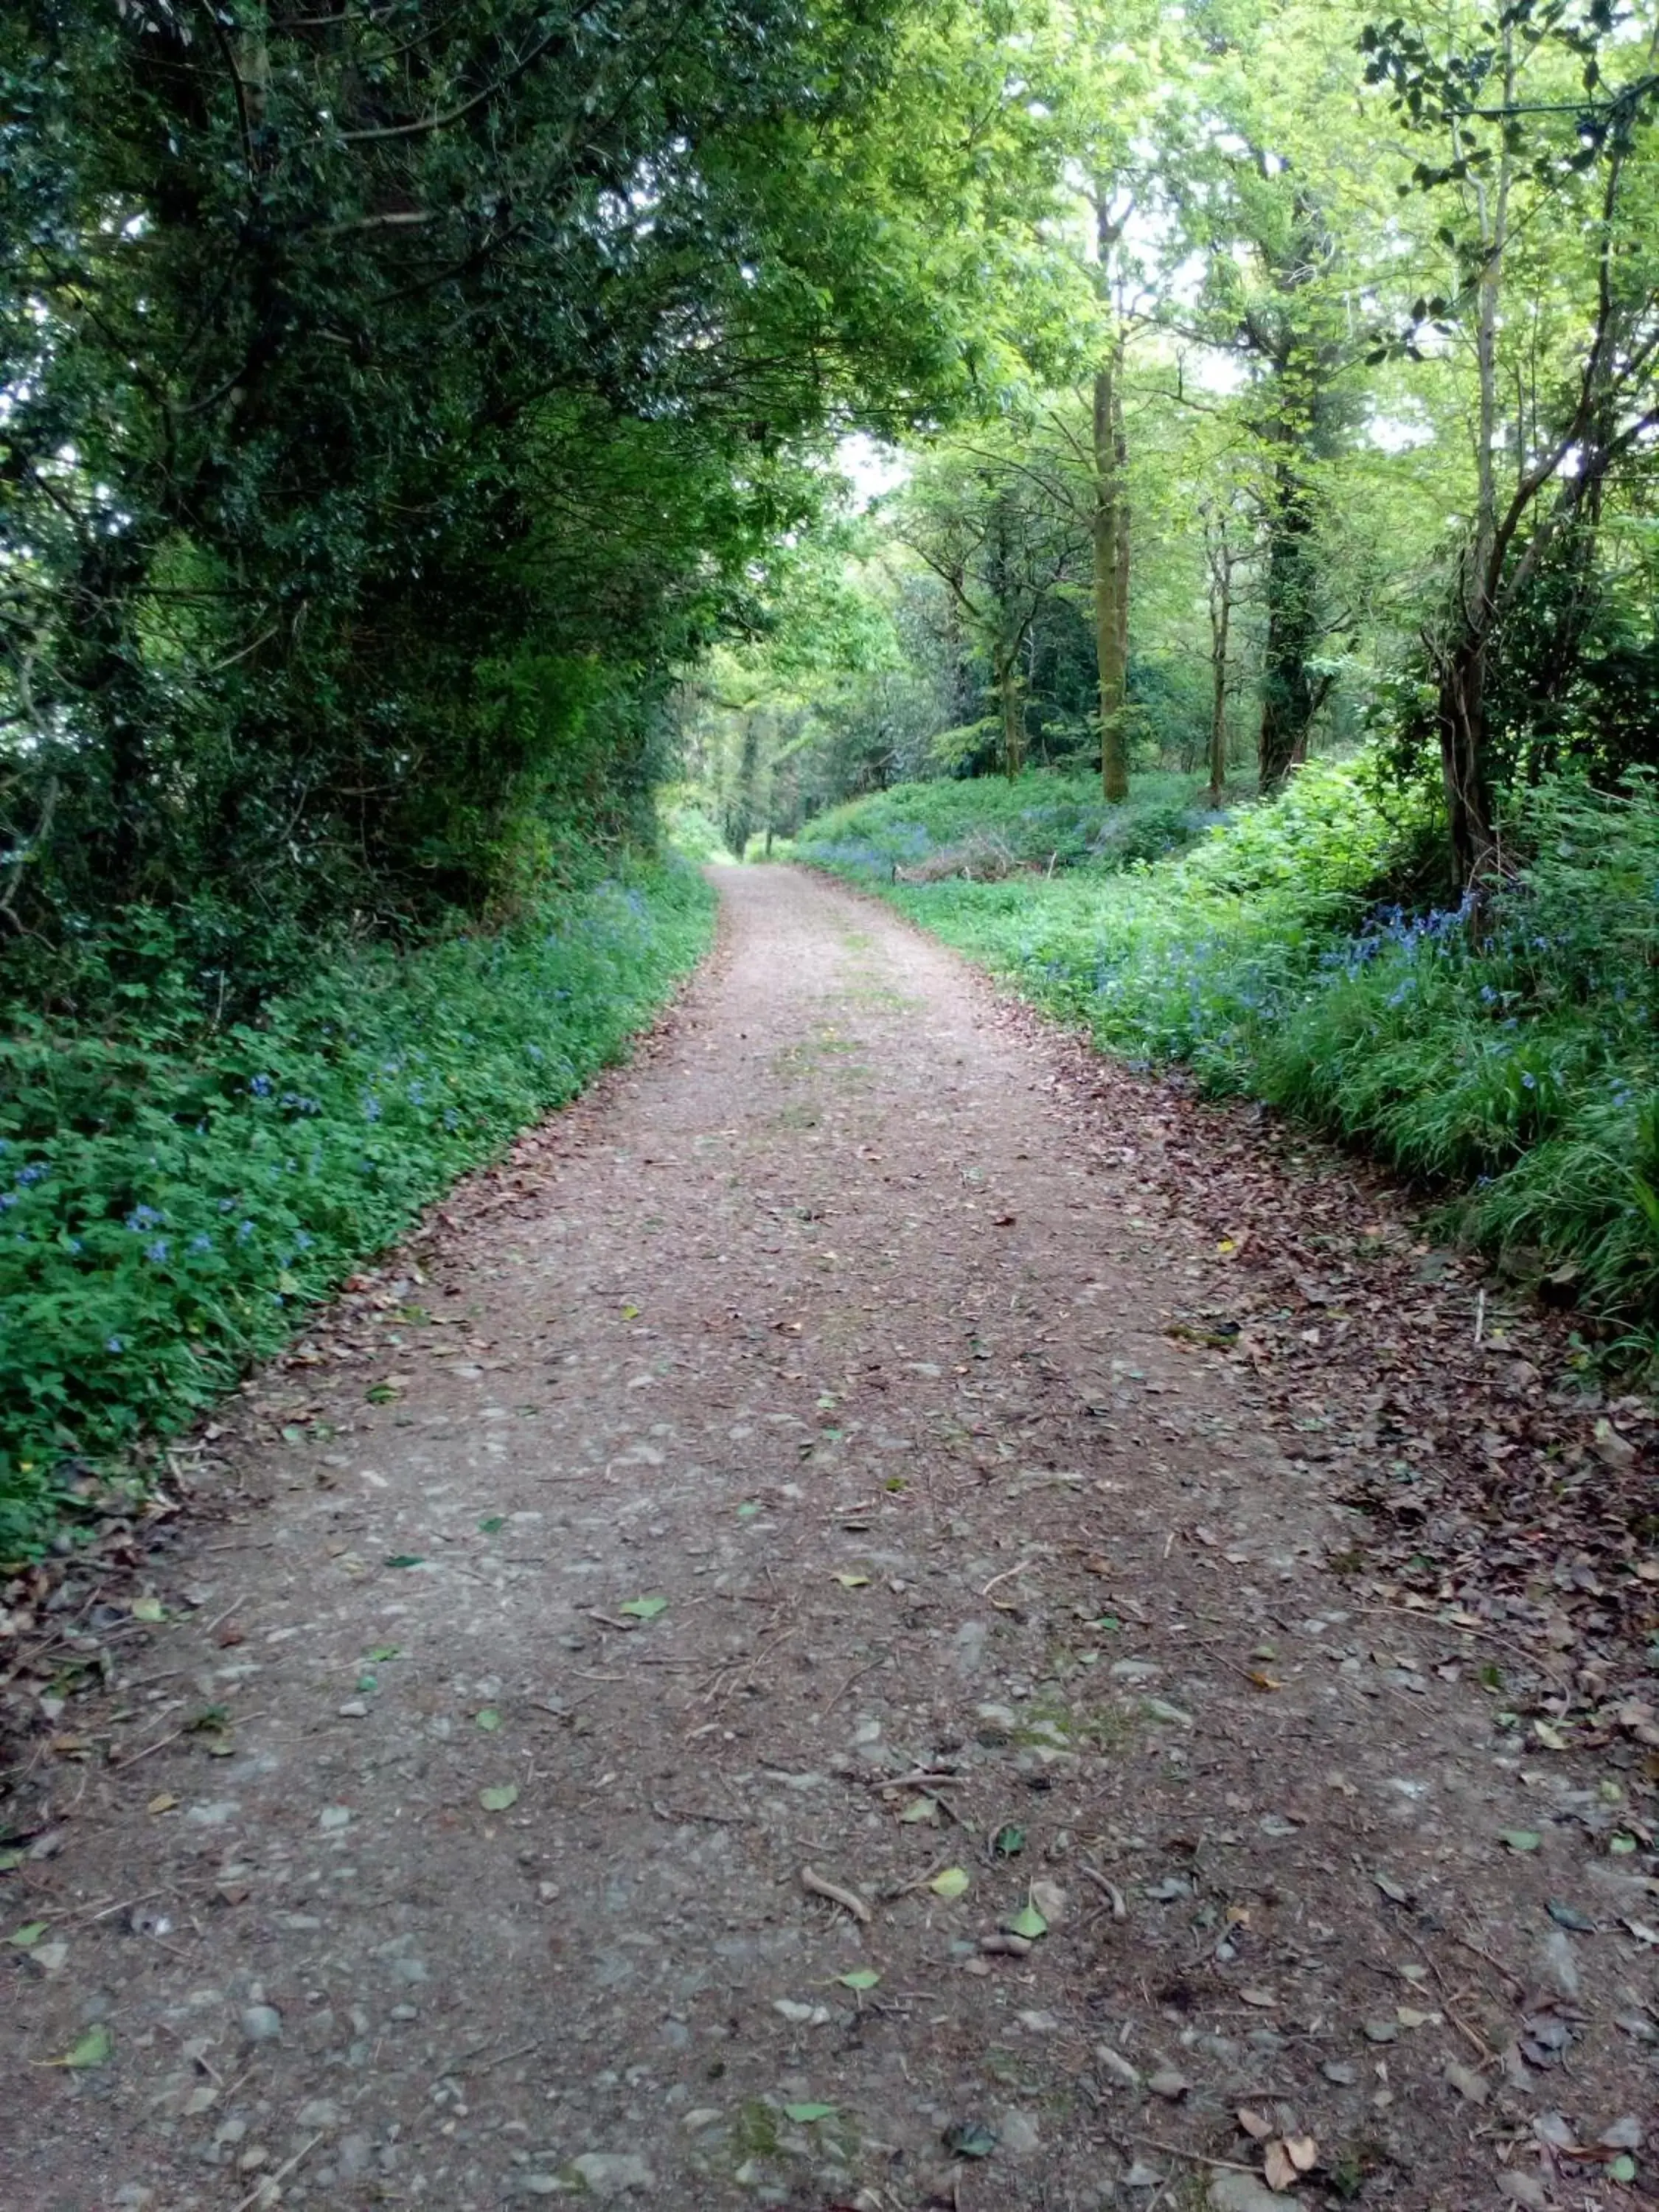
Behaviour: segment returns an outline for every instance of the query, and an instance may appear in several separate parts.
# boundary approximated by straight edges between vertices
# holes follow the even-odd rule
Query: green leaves
[[[628,1601],[619,1605],[618,1611],[622,1615],[648,1622],[656,1618],[667,1609],[669,1600],[661,1595],[649,1595]]]
[[[487,1813],[498,1814],[509,1810],[518,1801],[519,1792],[516,1785],[509,1784],[483,1788],[479,1793],[479,1803]]]

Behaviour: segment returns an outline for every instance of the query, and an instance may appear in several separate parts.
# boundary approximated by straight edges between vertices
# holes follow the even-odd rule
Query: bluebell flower
[[[106,1340],[106,1348],[110,1353],[118,1355],[125,1350],[123,1340],[118,1336],[112,1335]]]
[[[268,1075],[261,1073],[254,1076],[250,1081],[249,1089],[252,1095],[258,1097],[265,1097],[270,1096],[274,1087],[272,1079]]]
[[[137,1233],[160,1224],[165,1218],[162,1213],[147,1205],[140,1204],[126,1217],[125,1225],[129,1231]]]
[[[195,1233],[191,1239],[190,1248],[193,1252],[201,1253],[210,1252],[213,1249],[212,1238],[205,1231]]]
[[[37,1161],[27,1165],[19,1172],[15,1181],[21,1185],[29,1185],[39,1182],[47,1176],[50,1170],[47,1162]]]
[[[244,1219],[239,1225],[237,1231],[237,1242],[246,1243],[255,1234],[255,1223],[251,1219]]]
[[[150,1261],[158,1264],[165,1261],[168,1255],[168,1243],[165,1238],[157,1238],[146,1247],[144,1255]]]
[[[18,1196],[15,1191],[0,1194],[0,1210],[9,1209],[18,1204]]]
[[[364,1097],[362,1103],[362,1109],[365,1118],[371,1121],[376,1121],[381,1117],[382,1110],[381,1103],[378,1097],[369,1095]]]
[[[295,1233],[295,1250],[304,1251],[311,1249],[314,1240],[308,1233],[301,1230]]]

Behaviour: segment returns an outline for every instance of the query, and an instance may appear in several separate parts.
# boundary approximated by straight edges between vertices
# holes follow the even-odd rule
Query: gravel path
[[[195,1497],[151,1578],[168,1616],[130,1637],[109,1693],[31,1772],[32,1854],[0,1889],[6,1922],[46,1924],[5,1966],[0,2201],[9,2212],[404,2204],[453,2212],[562,2196],[665,2206],[1075,2212],[1099,2207],[1634,2205],[1655,2100],[1651,1861],[1595,1838],[1632,1777],[1530,1764],[1479,1678],[1489,1650],[1419,1620],[1361,1613],[1323,1562],[1348,1522],[1251,1413],[1243,1362],[1164,1325],[1220,1272],[1214,1223],[1146,1210],[1124,1117],[1158,1092],[1125,1078],[1110,1115],[1067,1092],[1073,1053],[886,914],[788,870],[727,871],[722,951],[641,1058],[477,1181],[204,1437]]]

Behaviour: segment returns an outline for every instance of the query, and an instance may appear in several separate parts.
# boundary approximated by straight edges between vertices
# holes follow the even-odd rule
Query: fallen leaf
[[[1538,1850],[1540,1838],[1536,1832],[1516,1829],[1502,1832],[1499,1839],[1510,1851],[1516,1853],[1527,1853]]]
[[[1467,2102],[1484,2106],[1489,2095],[1489,2087],[1483,2076],[1474,2069],[1455,2060],[1449,2060],[1444,2066],[1445,2079]]]
[[[1588,1916],[1570,1903],[1561,1900],[1551,1899],[1547,1901],[1546,1909],[1549,1917],[1559,1925],[1573,1932],[1589,1934],[1596,1933],[1596,1923]]]
[[[857,1991],[867,1991],[878,1984],[882,1978],[878,1971],[869,1968],[858,1968],[834,1978],[840,1984]]]
[[[1534,1720],[1532,1731],[1535,1739],[1543,1747],[1554,1752],[1565,1752],[1569,1747],[1568,1741],[1559,1730],[1545,1721]]]
[[[1264,2174],[1269,2188],[1277,2192],[1287,2191],[1294,2186],[1299,2173],[1284,2142],[1277,2140],[1267,2143],[1264,2157]]]
[[[88,2029],[76,2041],[64,2057],[44,2063],[52,2066],[76,2069],[95,2067],[106,2063],[113,2054],[113,2039],[112,2032],[105,2023],[98,2022]]]
[[[1285,2148],[1297,2173],[1305,2173],[1312,2170],[1318,2160],[1318,2149],[1316,2139],[1309,2136],[1287,2136],[1284,2140]]]
[[[131,1616],[134,1620],[149,1624],[161,1623],[166,1620],[165,1607],[158,1598],[152,1596],[143,1596],[133,1601],[131,1607]]]
[[[1026,1833],[1024,1828],[1013,1824],[1007,1824],[998,1830],[993,1839],[993,1850],[994,1855],[1000,1857],[1012,1857],[1018,1855],[1024,1850],[1026,1839]]]
[[[173,1793],[163,1791],[156,1794],[147,1802],[146,1810],[152,1814],[161,1814],[176,1808],[179,1801]]]
[[[666,1609],[669,1602],[665,1596],[659,1595],[650,1595],[628,1601],[619,1606],[618,1610],[622,1615],[648,1621],[654,1619]]]
[[[3,1939],[8,1943],[16,1948],[27,1949],[33,1946],[46,1931],[48,1923],[42,1920],[21,1924]]]
[[[387,1557],[385,1563],[387,1567],[394,1569],[406,1569],[416,1567],[426,1563],[420,1555],[397,1554]]]
[[[870,1581],[870,1577],[859,1573],[836,1571],[832,1577],[843,1589],[852,1589],[867,1586]]]
[[[970,1887],[970,1877],[965,1870],[957,1865],[945,1869],[932,1878],[927,1886],[939,1896],[947,1901],[960,1898]]]
[[[938,1824],[940,1817],[938,1802],[930,1796],[921,1796],[914,1800],[903,1808],[899,1816],[902,1824]]]
[[[476,1725],[486,1733],[492,1733],[499,1730],[501,1725],[501,1716],[496,1709],[487,1707],[479,1711],[474,1717]]]
[[[1249,2108],[1241,2106],[1237,2112],[1237,2121],[1243,2130],[1255,2140],[1260,2142],[1267,2140],[1273,2134],[1273,2124],[1260,2113]]]
[[[1389,1875],[1380,1870],[1374,1873],[1372,1878],[1377,1888],[1392,1901],[1403,1905],[1408,1903],[1410,1893],[1407,1887]]]
[[[977,2160],[988,2158],[995,2148],[1000,2139],[996,2130],[981,2123],[959,2123],[945,2130],[942,2139],[946,2150],[959,2157]]]
[[[1006,1932],[1033,1942],[1048,1932],[1048,1923],[1035,1905],[1029,1903],[1001,1923]]]
[[[489,1534],[496,1533],[505,1525],[506,1516],[497,1514],[486,1516],[479,1520],[477,1527],[480,1533]]]
[[[793,2122],[800,2124],[811,2124],[834,2116],[836,2108],[830,2105],[813,2102],[786,2103],[782,2108],[786,2117]]]
[[[491,1813],[501,1813],[510,1808],[518,1801],[519,1792],[515,1784],[508,1784],[485,1788],[479,1792],[479,1802],[483,1809]]]

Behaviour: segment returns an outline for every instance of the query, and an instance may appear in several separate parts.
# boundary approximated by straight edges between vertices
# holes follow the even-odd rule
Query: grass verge
[[[589,889],[561,894],[499,934],[459,936],[410,954],[367,950],[272,1004],[258,1024],[191,1036],[158,1020],[112,1035],[70,1034],[41,1023],[0,1044],[0,1560],[24,1556],[139,1439],[175,1431],[292,1334],[305,1310],[362,1260],[392,1242],[455,1178],[497,1154],[521,1128],[569,1099],[625,1046],[708,945],[714,895],[691,867],[640,863]]]
[[[889,838],[894,793],[807,825],[799,856],[885,896],[918,921],[1132,1062],[1185,1061],[1211,1091],[1255,1095],[1354,1141],[1441,1190],[1452,1228],[1652,1338],[1659,1312],[1659,800],[1645,779],[1609,795],[1564,779],[1511,798],[1506,830],[1520,865],[1474,924],[1466,912],[1407,911],[1389,890],[1409,877],[1429,828],[1420,809],[1389,797],[1364,760],[1310,765],[1278,799],[1246,808],[1164,860],[996,881],[895,884],[858,852]]]

